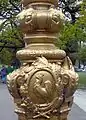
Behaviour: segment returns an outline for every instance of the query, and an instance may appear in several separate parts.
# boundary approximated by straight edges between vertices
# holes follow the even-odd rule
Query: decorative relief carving
[[[25,45],[25,49],[23,49],[17,52],[17,56],[22,62],[23,60],[23,65],[17,70],[7,76],[8,81],[7,82],[9,91],[14,98],[14,103],[15,101],[16,107],[15,112],[18,114],[19,120],[39,119],[62,120],[67,120],[67,115],[70,109],[73,102],[73,94],[76,88],[78,79],[78,75],[75,72],[72,64],[70,59],[66,55],[65,51],[56,48],[53,41],[57,38],[57,34],[60,30],[61,24],[64,18],[64,15],[58,10],[54,7],[58,6],[58,0],[22,0],[22,6],[24,7],[20,14],[16,17],[19,19],[20,23],[20,27],[23,33],[24,37]],[[40,57],[40,56],[44,56],[45,57]]]
[[[46,9],[44,10],[38,10],[32,6],[27,9],[25,9],[17,16],[20,21],[21,25],[20,25],[22,29],[23,32],[26,33],[31,33],[35,31],[40,32],[38,31],[43,32],[50,32],[55,33],[59,31],[59,27],[61,26],[61,22],[64,18],[64,15],[58,10],[50,6],[47,11]]]
[[[39,58],[30,65],[28,64],[24,65],[19,69],[15,71],[7,77],[8,79],[8,87],[14,98],[14,100],[16,104],[16,110],[15,110],[18,114],[21,113],[26,115],[27,117],[32,118],[40,118],[38,117],[50,118],[52,114],[58,114],[60,111],[60,109],[59,109],[63,104],[66,98],[70,97],[73,94],[71,90],[74,89],[77,84],[77,76],[74,71],[73,71],[71,62],[69,58],[67,57],[65,58],[63,63],[59,62],[55,63],[49,63],[46,58],[42,57],[37,57]],[[65,89],[66,87],[66,91]]]

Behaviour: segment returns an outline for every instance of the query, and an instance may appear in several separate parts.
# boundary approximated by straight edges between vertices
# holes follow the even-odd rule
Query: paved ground
[[[86,112],[86,89],[84,90],[85,89],[81,90],[83,89],[79,89],[75,92],[74,97],[74,103],[75,103],[82,109]]]
[[[68,120],[86,120],[86,112],[84,111],[74,103],[72,107],[72,111],[71,109],[70,113],[68,117]]]
[[[0,120],[18,120],[17,116],[14,112],[14,103],[12,102],[12,98],[9,93],[7,88],[6,85],[0,84]],[[78,98],[73,101],[76,103],[73,104],[72,109],[68,117],[68,120],[86,120],[86,111],[85,113],[84,109],[82,109],[81,110],[80,105],[79,106],[77,105],[75,104],[77,104],[77,100]],[[85,101],[83,103],[85,103],[86,103],[86,99]],[[76,92],[75,97],[77,94]],[[79,101],[78,104],[79,104],[80,104]],[[86,93],[85,94],[86,96]],[[81,102],[80,100],[81,103],[83,102]]]
[[[7,85],[4,85],[0,84],[0,120],[17,120],[17,116],[14,112],[14,105],[12,101],[12,97],[10,95],[6,86]]]

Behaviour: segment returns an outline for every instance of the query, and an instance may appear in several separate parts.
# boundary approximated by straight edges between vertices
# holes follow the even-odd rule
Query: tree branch
[[[20,11],[19,7],[16,6],[12,1],[13,0],[9,0],[10,4],[15,8],[16,8],[16,11],[17,9],[20,13],[21,9]]]

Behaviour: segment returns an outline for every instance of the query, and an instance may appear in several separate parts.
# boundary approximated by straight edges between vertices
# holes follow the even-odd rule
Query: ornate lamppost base
[[[19,120],[38,119],[49,119],[66,120],[67,118],[68,113],[70,110],[72,104],[73,98],[72,96],[75,90],[75,85],[77,81],[77,74],[71,69],[72,65],[70,59],[67,57],[66,56],[64,60],[61,65],[61,62],[53,63],[48,62],[48,61],[46,58],[42,57],[37,57],[39,58],[30,65],[28,63],[23,65],[21,68],[15,71],[11,74],[8,77],[8,85],[10,92],[13,95],[14,99],[15,104],[16,102],[16,107],[15,111],[19,116]]]
[[[62,20],[64,17],[62,13],[55,8],[57,1],[58,0],[24,0],[22,1],[24,8],[24,9],[17,17],[19,18],[20,22],[20,26],[24,35],[25,47],[25,49],[23,49],[17,52],[17,56],[23,63],[21,67],[13,72],[12,74],[8,75],[8,88],[11,94],[14,98],[14,103],[15,101],[16,107],[15,112],[18,114],[19,120],[43,120],[47,119],[52,120],[67,120],[67,116],[69,111],[70,111],[73,100],[73,94],[76,88],[78,79],[78,75],[75,72],[72,64],[70,59],[66,55],[65,51],[56,48],[54,44],[54,41],[57,37],[57,33],[59,32],[59,28],[61,27]]]

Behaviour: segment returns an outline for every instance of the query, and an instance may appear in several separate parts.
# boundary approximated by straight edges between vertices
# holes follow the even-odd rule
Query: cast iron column
[[[23,63],[21,67],[8,76],[8,88],[11,94],[14,98],[14,101],[16,105],[16,107],[15,111],[18,115],[18,119],[21,120],[43,120],[47,119],[52,120],[67,120],[67,116],[69,111],[70,111],[73,100],[73,95],[76,88],[78,79],[78,75],[74,72],[74,69],[70,59],[66,55],[65,51],[56,48],[54,44],[54,43],[57,38],[64,16],[60,11],[56,9],[58,5],[58,4],[57,0],[22,0],[23,9],[21,13],[17,16],[20,22],[20,26],[24,36],[25,46],[25,48],[17,52],[17,56],[21,61]]]

